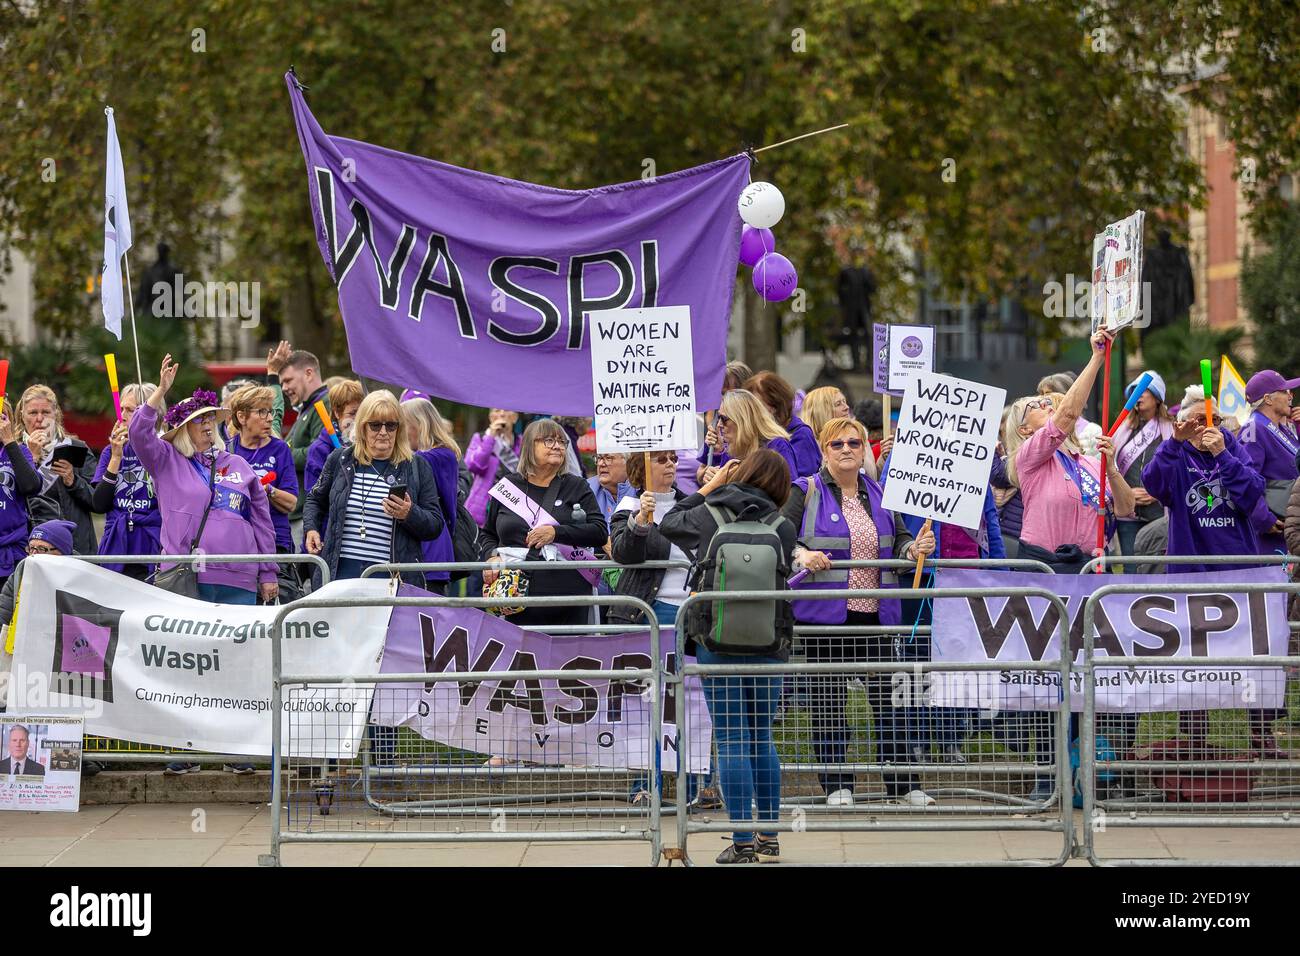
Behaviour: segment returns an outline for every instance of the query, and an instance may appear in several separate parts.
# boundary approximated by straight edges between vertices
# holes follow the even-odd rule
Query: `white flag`
[[[106,326],[120,341],[122,319],[124,312],[122,285],[121,258],[132,246],[132,236],[126,197],[122,159],[112,109],[106,107],[107,127],[107,152],[105,190],[104,256],[101,287],[102,309]]]

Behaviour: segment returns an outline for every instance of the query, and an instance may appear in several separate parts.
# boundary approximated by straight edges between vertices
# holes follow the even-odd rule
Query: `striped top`
[[[392,534],[394,519],[382,511],[382,503],[388,492],[390,478],[379,474],[373,466],[359,467],[354,474],[346,509],[339,557],[373,563],[385,563],[391,559]]]

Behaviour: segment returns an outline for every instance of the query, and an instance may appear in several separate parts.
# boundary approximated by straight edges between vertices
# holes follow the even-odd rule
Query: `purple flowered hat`
[[[214,392],[200,388],[195,390],[192,396],[172,406],[166,413],[165,422],[167,429],[162,436],[165,440],[172,440],[188,422],[201,415],[212,413],[222,422],[228,421],[230,417],[230,410],[220,406],[218,396]]]

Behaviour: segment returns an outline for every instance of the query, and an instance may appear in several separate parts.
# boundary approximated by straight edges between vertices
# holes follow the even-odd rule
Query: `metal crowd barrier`
[[[1176,565],[1257,565],[1261,566],[1286,565],[1300,560],[1290,555],[1269,554],[1271,555],[1237,555],[1177,556],[1164,555],[1136,556],[1106,555],[1095,557],[1086,563],[1081,570],[1080,574],[1095,573],[1099,564],[1104,568],[1116,565],[1136,564],[1161,566]]]
[[[1190,741],[1184,750],[1180,736],[1174,759],[1097,759],[1096,679],[1098,670],[1186,667],[1262,667],[1295,668],[1300,666],[1300,657],[1288,655],[1222,656],[1192,658],[1142,655],[1096,657],[1096,607],[1110,594],[1145,594],[1150,588],[1140,584],[1109,584],[1095,590],[1084,606],[1083,710],[1080,723],[1079,757],[1083,810],[1083,853],[1093,866],[1261,866],[1296,865],[1300,860],[1279,858],[1267,859],[1104,858],[1098,854],[1097,834],[1115,828],[1300,828],[1300,753],[1290,750],[1288,759],[1237,759],[1238,751],[1208,747],[1210,715],[1221,711],[1199,710],[1187,712],[1204,715],[1206,745],[1199,759]],[[1226,775],[1232,784],[1216,796],[1230,799],[1195,799],[1180,803],[1137,794],[1138,773],[1148,773],[1152,779],[1179,772],[1190,773],[1193,782],[1199,772],[1206,774],[1201,783],[1209,784],[1211,773]],[[1164,584],[1161,594],[1189,594],[1205,592],[1208,587],[1239,594],[1300,593],[1300,583],[1228,583],[1220,584]],[[1099,799],[1099,774],[1129,775],[1135,794],[1114,799]],[[1181,560],[1175,563],[1225,564],[1280,563],[1265,556],[1254,562],[1250,556],[1211,556]],[[1263,787],[1254,782],[1258,775],[1290,771],[1287,785]],[[1286,712],[1286,672],[1278,671],[1283,683],[1282,712]],[[1259,723],[1265,740],[1272,736],[1262,715]],[[1248,727],[1252,708],[1244,708]]]
[[[903,819],[916,813],[913,808],[874,802],[833,813],[829,806],[811,815],[804,806],[795,807],[790,819],[763,822],[691,821],[684,801],[679,800],[677,814],[678,847],[689,864],[688,840],[691,834],[754,830],[780,832],[996,831],[1031,830],[1061,834],[1061,851],[1049,860],[969,861],[969,866],[1001,861],[1010,865],[1060,865],[1070,857],[1073,844],[1072,809],[1068,800],[1068,734],[1070,714],[1068,697],[1063,695],[1055,710],[1054,760],[1051,767],[1022,762],[994,769],[979,763],[968,765],[967,772],[1006,772],[1054,778],[1054,792],[1041,803],[1031,800],[1012,801],[1006,812],[987,817],[987,805],[975,802],[921,808],[921,819]],[[969,663],[920,661],[907,664],[912,672],[969,672],[1018,670],[1056,673],[1063,687],[1068,686],[1070,664],[1068,615],[1063,599],[1043,587],[982,589],[940,588],[923,589],[720,592],[703,592],[691,595],[681,608],[679,617],[693,604],[726,600],[846,600],[854,598],[937,599],[977,596],[1038,597],[1055,605],[1060,613],[1057,626],[1061,652],[1059,661]],[[689,677],[714,678],[833,674],[838,678],[847,674],[898,673],[900,662],[842,662],[791,664],[702,664],[685,661],[683,630],[677,629],[678,660],[685,663],[665,679],[681,684]],[[804,769],[839,773],[878,772],[882,774],[908,774],[934,771],[933,764],[863,763],[806,764]],[[678,793],[686,792],[688,775],[684,760],[678,762]],[[1030,814],[1051,810],[1056,805],[1058,817],[1035,819]],[[958,795],[980,797],[980,793],[956,787]],[[684,719],[678,730],[685,737],[688,732]],[[963,865],[968,861],[943,861],[947,865]],[[874,715],[878,729],[881,715]]]
[[[178,762],[215,763],[248,763],[258,765],[269,765],[272,758],[235,754],[218,754],[176,749],[91,735],[86,735],[84,752],[87,760],[105,764],[166,763]],[[79,560],[92,565],[119,564],[162,564],[246,563],[313,564],[320,570],[323,584],[330,581],[329,567],[320,556],[307,554],[238,555],[200,553],[192,555],[69,555]],[[20,592],[24,562],[20,562],[15,568],[15,591]]]
[[[284,689],[317,685],[370,685],[499,682],[507,672],[513,681],[613,680],[645,682],[653,691],[649,715],[647,767],[657,766],[658,742],[662,738],[660,689],[664,686],[658,624],[651,607],[637,598],[616,596],[567,596],[502,599],[428,597],[424,596],[340,599],[303,598],[279,609],[272,627],[272,783],[270,852],[258,859],[262,865],[279,865],[283,843],[396,843],[401,842],[454,843],[647,841],[650,845],[652,865],[661,857],[660,791],[657,771],[648,771],[648,801],[639,821],[630,819],[627,812],[613,814],[601,809],[583,815],[596,821],[596,826],[585,829],[510,829],[510,819],[523,820],[538,814],[510,813],[503,800],[489,801],[471,814],[446,812],[445,805],[383,806],[367,788],[363,805],[368,816],[376,811],[395,819],[443,817],[490,819],[489,830],[466,830],[463,825],[437,830],[364,829],[344,812],[342,819],[332,813],[337,784],[330,788],[329,808],[322,804],[321,787],[313,788],[318,810],[328,810],[339,824],[331,828],[321,822],[326,813],[307,817],[318,829],[287,829],[282,826],[284,748],[282,742]],[[650,638],[650,667],[615,670],[527,670],[384,674],[363,678],[346,674],[283,674],[281,639],[284,619],[294,611],[330,607],[466,607],[483,609],[504,606],[541,607],[568,607],[614,605],[635,607],[647,615]],[[505,778],[507,768],[452,768],[452,772],[473,777],[488,769]],[[440,767],[405,768],[416,779],[439,775]],[[599,775],[626,775],[638,772],[618,769],[595,772]]]

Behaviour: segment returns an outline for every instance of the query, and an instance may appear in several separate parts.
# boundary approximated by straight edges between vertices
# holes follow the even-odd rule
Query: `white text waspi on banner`
[[[188,599],[71,558],[41,556],[24,564],[8,707],[84,707],[87,733],[144,743],[214,752],[269,756],[271,750],[272,626],[279,607],[219,605]],[[390,608],[312,608],[293,612],[285,620],[282,673],[377,675],[390,614]],[[282,740],[290,755],[344,758],[355,756],[366,724],[370,695],[362,684],[341,693],[336,687],[312,687],[286,692]],[[390,590],[383,580],[335,581],[312,595],[321,598],[384,597]]]

